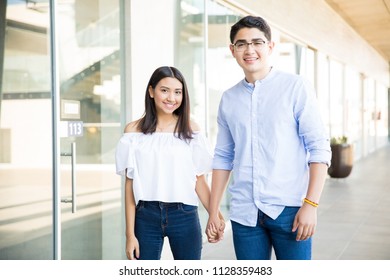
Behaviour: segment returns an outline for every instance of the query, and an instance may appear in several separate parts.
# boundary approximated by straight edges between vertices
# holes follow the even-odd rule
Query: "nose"
[[[175,92],[172,92],[168,94],[167,100],[170,101],[174,101],[175,99]]]

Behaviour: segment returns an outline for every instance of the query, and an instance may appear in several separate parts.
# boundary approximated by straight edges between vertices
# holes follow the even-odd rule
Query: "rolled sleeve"
[[[223,102],[221,102],[219,111],[217,119],[218,125],[217,143],[215,147],[213,163],[212,165],[213,169],[232,170],[234,166],[233,164],[234,158],[234,154],[235,144],[233,138],[226,122],[224,119],[223,110],[222,111]]]

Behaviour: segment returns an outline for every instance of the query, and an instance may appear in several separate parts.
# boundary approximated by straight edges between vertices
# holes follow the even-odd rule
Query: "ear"
[[[150,98],[154,98],[154,91],[152,87],[153,86],[149,86],[148,90]]]
[[[268,44],[269,55],[272,54],[273,50],[275,46],[275,42],[274,41],[270,41]]]
[[[229,47],[233,57],[235,57],[234,46],[233,44],[230,44]]]

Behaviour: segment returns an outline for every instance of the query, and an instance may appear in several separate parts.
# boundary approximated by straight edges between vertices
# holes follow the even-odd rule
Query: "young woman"
[[[164,241],[164,237],[168,237],[174,259],[189,260],[201,259],[202,239],[201,228],[198,215],[198,200],[208,209],[210,191],[204,175],[211,171],[212,155],[205,136],[201,133],[198,125],[190,120],[190,110],[189,97],[186,82],[179,70],[173,67],[163,66],[155,70],[150,79],[146,89],[145,98],[145,111],[142,118],[128,124],[117,146],[116,157],[117,174],[126,175],[125,188],[126,235],[126,252],[128,259],[156,260],[160,259]],[[217,229],[210,229],[208,234],[210,241],[217,235]],[[223,230],[224,226],[223,217],[219,214],[222,224],[219,230]]]

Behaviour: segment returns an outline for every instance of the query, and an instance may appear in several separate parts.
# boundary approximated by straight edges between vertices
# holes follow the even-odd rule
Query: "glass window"
[[[178,0],[179,6],[177,17],[177,29],[178,33],[175,39],[175,43],[177,47],[174,58],[175,64],[182,72],[186,79],[191,100],[191,116],[205,131],[206,127],[206,115],[207,111],[206,106],[206,88],[205,65],[205,46],[204,13],[205,9],[204,5],[204,1],[194,0]]]
[[[323,121],[328,131],[329,136],[330,134],[330,106],[329,81],[330,77],[329,72],[329,61],[326,55],[320,52],[317,52],[317,92],[318,100]]]
[[[364,140],[364,156],[374,151],[376,143],[375,142],[376,135],[375,118],[375,81],[371,78],[366,78],[364,81],[364,95],[363,99],[364,105],[363,113],[364,111],[363,118]]]
[[[273,64],[277,69],[288,72],[298,74],[300,70],[301,54],[301,46],[299,46],[294,42],[287,37],[282,34],[276,29],[271,27],[273,32],[272,36],[275,43],[275,48],[273,52],[272,57]]]
[[[363,100],[364,104],[363,105],[363,126],[364,132],[363,130],[364,136],[364,156],[374,151],[376,142],[375,111],[375,81],[371,78],[366,78],[364,81],[364,95]]]
[[[239,20],[241,16],[229,9],[220,5],[215,1],[208,1],[208,30],[207,67],[208,113],[208,135],[213,147],[215,146],[218,129],[217,120],[218,109],[221,97],[223,92],[243,79],[244,75],[242,70],[237,63],[231,52],[229,47],[230,43],[230,27]],[[229,196],[226,191],[221,203],[221,209],[226,219],[228,218],[229,200]]]
[[[0,185],[0,248],[0,259],[52,259],[52,196],[52,169],[51,104],[51,97],[50,90],[51,84],[49,47],[49,15],[47,11],[48,5],[47,1],[40,1],[40,5],[36,7],[27,5],[25,1],[8,1],[8,5],[1,4],[0,13],[6,13],[6,25],[1,27],[3,31],[0,41],[4,43],[4,51],[2,75],[2,87],[0,91]]]
[[[330,131],[331,137],[338,137],[343,135],[344,131],[343,132],[344,110],[344,98],[343,81],[344,77],[343,72],[343,65],[335,60],[330,60],[330,119]]]
[[[314,87],[315,84],[315,70],[314,72],[315,66],[315,54],[314,50],[311,49],[306,47],[302,47],[301,49],[301,53],[300,68],[299,74],[303,76],[308,80],[309,80]]]
[[[363,147],[363,133],[362,116],[363,112],[362,95],[362,83],[360,74],[349,67],[346,67],[345,84],[345,114],[346,123],[345,134],[348,138],[350,143],[354,143],[355,160],[356,160],[362,157]]]
[[[377,83],[377,90],[376,108],[375,117],[377,124],[377,148],[383,147],[384,145],[388,144],[388,132],[389,134],[388,127],[388,110],[389,106],[388,101],[388,95],[387,88],[383,85],[379,83]]]

